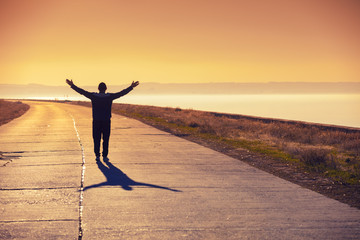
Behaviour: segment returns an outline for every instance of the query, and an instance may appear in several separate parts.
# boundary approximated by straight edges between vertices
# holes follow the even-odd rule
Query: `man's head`
[[[105,83],[103,82],[101,82],[98,87],[99,92],[101,93],[105,93],[105,92],[107,89],[107,87]]]

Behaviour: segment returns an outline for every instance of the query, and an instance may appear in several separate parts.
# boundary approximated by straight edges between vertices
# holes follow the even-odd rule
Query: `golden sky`
[[[0,0],[0,83],[63,85],[66,78],[71,78],[79,85],[94,85],[102,81],[110,85],[130,83],[133,79],[145,82],[177,83],[226,82],[267,82],[271,81],[284,82],[302,81],[311,82],[360,82],[360,0],[354,0],[161,0]]]

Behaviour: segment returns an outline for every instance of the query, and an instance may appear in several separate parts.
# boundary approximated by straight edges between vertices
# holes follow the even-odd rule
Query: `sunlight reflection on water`
[[[314,95],[312,95],[141,95],[130,95],[116,101],[117,102],[168,107],[179,107],[185,109],[191,109],[220,112],[266,117],[296,120],[356,127],[360,127],[360,95],[354,94],[350,95],[338,94],[334,95],[330,94]]]

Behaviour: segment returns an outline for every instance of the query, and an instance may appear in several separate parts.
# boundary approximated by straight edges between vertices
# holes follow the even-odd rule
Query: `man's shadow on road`
[[[125,190],[130,191],[133,189],[132,186],[143,186],[147,187],[156,188],[173,191],[176,192],[180,192],[182,191],[170,188],[157,185],[149,184],[147,183],[137,182],[128,177],[126,174],[109,162],[105,162],[105,166],[101,161],[97,161],[98,168],[99,168],[104,175],[108,181],[97,184],[95,184],[88,186],[87,186],[83,189],[84,191],[89,189],[94,188],[105,186],[120,186]]]

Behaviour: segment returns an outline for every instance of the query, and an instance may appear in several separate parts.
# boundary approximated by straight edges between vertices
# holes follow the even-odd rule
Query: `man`
[[[103,150],[102,155],[104,161],[109,161],[108,156],[107,158],[108,153],[109,137],[110,137],[111,113],[112,101],[129,93],[135,87],[139,85],[138,81],[134,82],[127,88],[117,93],[105,93],[107,88],[105,83],[101,82],[98,87],[99,93],[91,93],[80,88],[75,85],[72,80],[66,79],[66,83],[70,85],[72,89],[90,99],[92,103],[93,129],[94,152],[96,156],[96,161],[100,161],[100,149],[101,135],[103,139]]]

